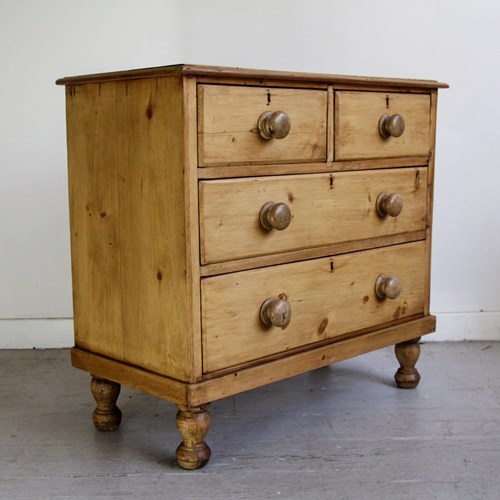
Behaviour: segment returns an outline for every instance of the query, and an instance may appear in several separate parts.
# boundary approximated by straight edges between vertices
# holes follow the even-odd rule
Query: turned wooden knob
[[[260,316],[263,323],[267,326],[285,327],[289,324],[291,317],[291,307],[287,300],[286,296],[283,294],[278,297],[267,298],[261,306]]]
[[[404,132],[405,128],[405,124],[404,120],[402,116],[398,114],[388,115],[390,114],[384,114],[379,121],[379,131],[383,138],[387,138],[391,136],[394,137],[400,137]]]
[[[382,274],[376,279],[375,290],[376,294],[378,298],[383,299],[387,298],[390,299],[395,299],[401,294],[402,287],[400,279],[396,276],[389,276]]]
[[[376,203],[376,208],[379,215],[383,217],[387,215],[393,217],[397,217],[401,212],[403,208],[403,200],[402,196],[397,193],[388,194],[382,191],[377,198]]]
[[[289,134],[291,127],[290,117],[284,111],[276,111],[274,112],[268,111],[261,114],[258,121],[258,129],[261,137],[267,140],[274,139],[283,139]]]
[[[259,216],[262,227],[269,231],[273,229],[282,230],[286,229],[289,225],[292,217],[290,209],[285,203],[278,203],[268,202],[262,206]]]

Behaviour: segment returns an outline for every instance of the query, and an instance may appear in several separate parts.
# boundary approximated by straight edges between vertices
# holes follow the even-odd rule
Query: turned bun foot
[[[416,388],[420,380],[420,375],[415,366],[420,354],[420,347],[419,343],[420,337],[407,342],[400,343],[395,346],[395,353],[400,365],[400,366],[395,375],[395,380],[398,387],[406,389],[411,389]]]
[[[96,408],[93,413],[92,417],[95,427],[101,431],[111,431],[117,429],[121,422],[122,414],[116,403],[121,388],[120,384],[104,379],[98,377],[92,376],[91,385],[91,391],[96,403]]]
[[[179,410],[176,419],[176,425],[183,439],[176,451],[176,458],[179,465],[185,469],[199,469],[208,463],[211,454],[211,450],[205,442],[204,438],[209,429],[211,421],[207,404],[196,407],[192,407],[178,406]]]

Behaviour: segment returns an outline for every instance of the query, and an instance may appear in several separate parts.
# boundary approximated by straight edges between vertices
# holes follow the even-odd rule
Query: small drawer
[[[204,372],[212,372],[310,344],[411,316],[423,314],[426,299],[425,282],[426,242],[422,241],[389,247],[235,273],[202,279],[202,323]]]
[[[323,174],[312,174],[204,181],[200,182],[200,227],[201,263],[205,264],[307,248],[414,231],[425,230],[426,224],[427,168],[420,167]]]
[[[335,160],[346,160],[429,155],[430,147],[430,94],[409,94],[397,93],[346,91],[336,91],[335,96]]]
[[[317,162],[326,161],[327,92],[322,90],[313,90],[217,85],[198,85],[198,134],[199,166],[277,163]]]

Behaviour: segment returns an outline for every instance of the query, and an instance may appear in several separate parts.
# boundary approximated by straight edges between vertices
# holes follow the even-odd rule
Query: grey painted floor
[[[178,469],[173,453],[180,439],[175,428],[175,406],[124,387],[119,401],[124,417],[120,430],[105,434],[94,430],[90,416],[94,406],[89,389],[89,375],[70,367],[68,350],[27,351],[0,351],[0,499],[33,498],[212,498],[263,499],[267,498],[348,499],[500,499],[500,343],[424,344],[418,366],[423,378],[417,390],[401,390],[392,385],[396,362],[391,349],[382,350],[212,404],[213,425],[206,439],[213,451],[211,462],[202,470],[191,472]]]

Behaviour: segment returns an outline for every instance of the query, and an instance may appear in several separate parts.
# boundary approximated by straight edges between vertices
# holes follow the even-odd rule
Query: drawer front
[[[335,96],[335,160],[345,160],[428,155],[430,150],[430,94],[410,94],[374,92],[336,91]],[[404,130],[399,137],[393,136],[383,137],[379,127],[379,122],[384,115],[391,117],[398,114],[404,119]],[[385,134],[389,134],[386,126]],[[399,133],[392,129],[392,133]]]
[[[422,241],[389,247],[235,273],[202,279],[202,327],[204,372],[211,372],[334,337],[406,317],[423,313],[426,299],[425,282],[426,242]],[[291,308],[291,319],[287,327],[264,326],[260,314],[261,305],[269,298],[275,298],[280,296],[286,299]],[[402,287],[400,295],[393,299],[379,299],[374,291],[377,279],[380,274],[399,277]]]
[[[199,166],[245,164],[315,162],[326,161],[326,153],[327,92],[322,90],[309,90],[219,85],[198,85],[198,132]],[[276,113],[280,111],[286,113],[290,126],[289,134],[282,138],[263,139],[259,131],[259,117],[266,112]],[[276,123],[269,119],[262,125]],[[281,124],[287,119],[281,115]]]
[[[333,174],[315,174],[205,181],[200,182],[200,216],[201,260],[203,264],[337,243],[425,229],[426,215],[427,169],[423,167],[376,170],[361,172],[344,172]],[[269,202],[286,204],[291,214],[291,223],[284,229],[264,229],[260,217],[261,208]],[[378,196],[382,193],[399,195],[404,207],[398,216],[380,216],[376,208]]]

